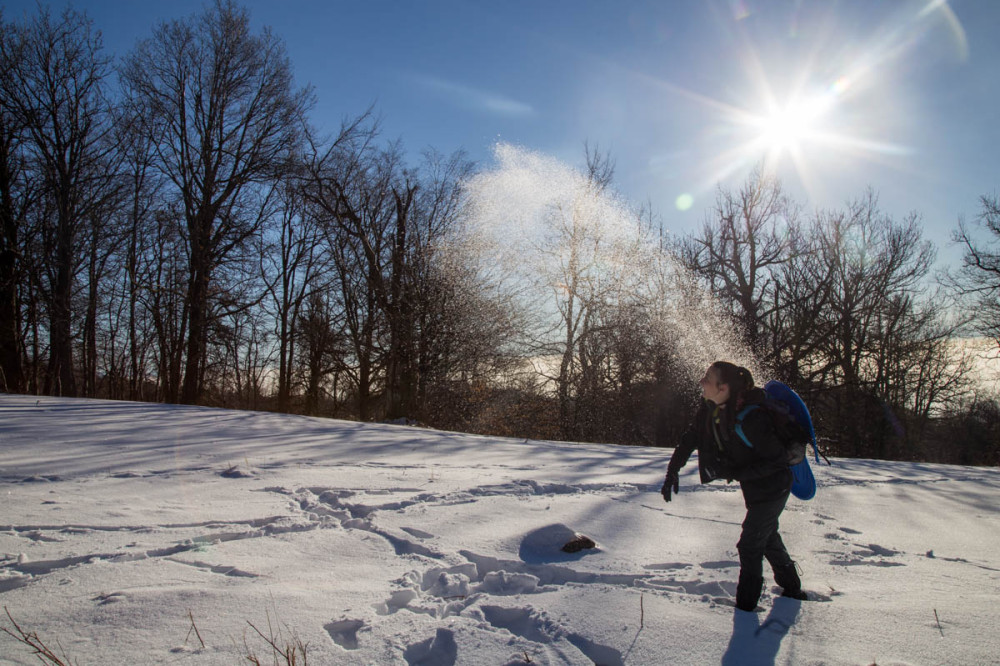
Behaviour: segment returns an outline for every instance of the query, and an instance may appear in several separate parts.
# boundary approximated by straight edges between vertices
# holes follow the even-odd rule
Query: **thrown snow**
[[[1000,532],[997,527],[1000,474],[997,469],[847,460],[814,467],[820,490],[812,502],[790,501],[781,529],[814,600],[805,603],[779,598],[769,580],[758,614],[737,613],[731,605],[739,566],[735,546],[744,509],[737,487],[697,485],[694,461],[685,469],[676,501],[665,505],[658,493],[669,450],[511,440],[391,426],[191,407],[0,395],[0,600],[17,622],[81,665],[111,663],[236,664],[251,650],[267,664],[271,656],[250,625],[306,643],[311,664],[997,664],[1000,651]],[[38,663],[27,648],[0,633],[0,664]],[[558,550],[576,532],[592,538],[598,547],[570,554]]]

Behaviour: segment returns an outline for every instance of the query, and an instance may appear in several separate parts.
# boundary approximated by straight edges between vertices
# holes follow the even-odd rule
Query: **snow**
[[[271,664],[269,648],[253,627],[284,645],[306,645],[309,664],[1000,664],[1000,530],[1000,474],[997,469],[855,460],[814,467],[819,489],[811,502],[790,499],[781,531],[814,600],[801,602],[780,598],[770,579],[755,615],[733,610],[738,565],[735,547],[744,511],[738,488],[724,484],[698,485],[694,460],[684,469],[679,496],[666,505],[658,493],[670,450],[501,439],[394,426],[180,406],[0,395],[0,602],[20,625],[77,663],[236,664],[251,652]],[[28,648],[0,633],[0,664],[38,664]],[[566,554],[560,546],[579,533],[593,539],[597,547]]]

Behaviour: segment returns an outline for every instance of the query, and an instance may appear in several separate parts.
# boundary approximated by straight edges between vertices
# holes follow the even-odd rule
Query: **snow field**
[[[658,493],[669,450],[519,441],[408,428],[200,408],[0,395],[0,601],[23,627],[60,646],[79,663],[235,664],[249,648],[265,656],[265,646],[249,625],[307,643],[310,664],[999,664],[997,593],[1000,589],[997,521],[1000,475],[996,469],[842,460],[832,467],[814,465],[820,491],[812,502],[789,501],[781,531],[814,601],[784,600],[768,578],[759,614],[736,612],[731,605],[739,567],[735,546],[744,510],[736,486],[699,486],[694,461],[683,471],[679,496],[666,505]],[[0,635],[0,664],[35,664],[29,650]],[[598,547],[567,555],[558,548],[577,532],[591,537]]]

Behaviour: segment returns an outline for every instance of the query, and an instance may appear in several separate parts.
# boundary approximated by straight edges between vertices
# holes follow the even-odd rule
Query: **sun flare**
[[[785,111],[781,111],[763,119],[761,130],[761,140],[772,149],[783,149],[795,147],[803,137],[809,125],[801,118]]]
[[[833,105],[833,94],[808,98],[792,99],[783,105],[769,104],[769,110],[758,115],[751,115],[748,124],[752,127],[753,136],[748,147],[752,151],[765,154],[770,161],[780,160],[783,154],[788,154],[794,159],[801,155],[809,144],[821,142],[829,139],[830,134],[825,125],[827,113]]]
[[[893,139],[902,135],[889,119],[905,110],[906,94],[897,95],[898,66],[906,58],[919,55],[915,46],[946,38],[960,61],[969,56],[964,30],[945,0],[915,0],[921,9],[903,3],[885,19],[885,28],[869,40],[858,39],[847,46],[820,41],[804,48],[796,59],[783,61],[749,37],[741,43],[739,57],[742,68],[737,97],[727,101],[676,88],[672,89],[702,105],[714,121],[705,134],[712,147],[712,156],[704,164],[694,192],[705,192],[756,162],[785,175],[793,175],[809,193],[821,191],[825,177],[853,162],[875,162],[899,169],[912,168],[902,159],[914,155],[914,148]],[[743,13],[736,20],[748,19]]]

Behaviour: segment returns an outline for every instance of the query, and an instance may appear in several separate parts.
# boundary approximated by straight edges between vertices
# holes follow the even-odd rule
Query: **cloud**
[[[496,93],[477,89],[441,79],[418,75],[415,79],[417,83],[426,88],[442,94],[458,104],[497,115],[512,117],[526,117],[535,115],[535,109],[530,105]]]

